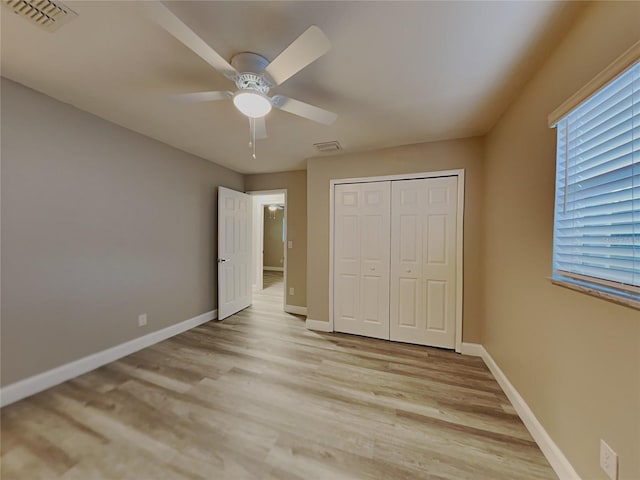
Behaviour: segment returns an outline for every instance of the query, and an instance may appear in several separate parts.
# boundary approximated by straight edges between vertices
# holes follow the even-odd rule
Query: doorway
[[[253,217],[252,224],[252,286],[253,292],[271,303],[281,304],[281,310],[285,310],[286,298],[285,294],[286,290],[287,250],[286,246],[287,218],[287,190],[270,190],[266,191],[248,192],[252,198]]]

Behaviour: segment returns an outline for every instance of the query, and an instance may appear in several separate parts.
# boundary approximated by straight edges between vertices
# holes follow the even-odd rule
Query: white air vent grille
[[[75,12],[61,2],[48,0],[2,0],[4,4],[14,12],[42,29],[52,32],[56,30],[65,23],[77,16]]]
[[[313,145],[319,153],[327,153],[334,152],[342,150],[342,148],[338,141],[332,141],[328,142],[317,143]]]

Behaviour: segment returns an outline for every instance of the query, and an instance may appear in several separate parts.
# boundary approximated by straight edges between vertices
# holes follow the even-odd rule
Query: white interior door
[[[251,199],[249,195],[219,186],[218,194],[218,319],[221,320],[249,306],[252,300],[251,291]]]
[[[335,202],[334,231],[335,236],[334,308],[335,331],[385,339],[389,339],[389,266],[390,244],[390,182],[375,182],[364,184],[350,184],[336,185],[334,195]]]
[[[455,348],[456,296],[457,189],[457,176],[413,180],[395,181],[392,186],[391,245],[391,277],[390,340],[449,348]]]

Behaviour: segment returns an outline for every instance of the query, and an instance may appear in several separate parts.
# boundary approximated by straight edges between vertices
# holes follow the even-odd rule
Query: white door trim
[[[271,190],[247,191],[245,193],[252,196],[260,196],[265,195],[284,194],[284,205],[283,220],[285,233],[284,254],[284,261],[282,269],[283,273],[284,290],[283,299],[283,310],[286,311],[287,305],[287,296],[288,292],[287,283],[288,239],[288,226],[287,222],[288,216],[288,193],[287,189],[275,189]],[[259,242],[259,248],[261,252],[263,250],[264,230],[264,217],[259,217],[259,226],[260,230],[257,237]],[[262,257],[256,266],[259,267],[261,279],[263,274]],[[262,214],[263,207],[271,203],[269,202],[261,202],[259,205]],[[256,236],[252,234],[252,251],[257,247],[253,243],[256,237]],[[259,285],[262,290],[262,280],[260,279]]]
[[[329,320],[328,331],[334,331],[334,207],[334,186],[340,184],[417,179],[426,178],[434,178],[448,176],[458,176],[458,185],[457,223],[459,227],[457,236],[456,253],[457,268],[456,297],[456,316],[455,351],[460,353],[462,348],[463,312],[463,249],[464,227],[463,221],[464,217],[464,195],[465,169],[454,169],[441,171],[414,173],[368,177],[347,178],[330,180],[330,190],[329,194],[330,208],[330,218],[329,273]]]

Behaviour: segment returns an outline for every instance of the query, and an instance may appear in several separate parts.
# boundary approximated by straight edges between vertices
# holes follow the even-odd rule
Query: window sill
[[[561,279],[552,277],[548,277],[552,284],[567,288],[576,291],[621,305],[640,310],[640,300],[635,300],[628,297],[605,291],[566,279]]]

